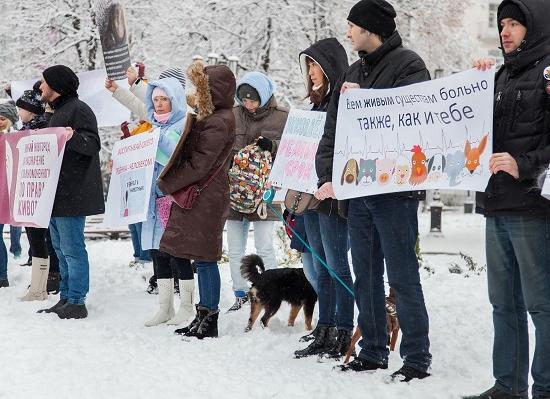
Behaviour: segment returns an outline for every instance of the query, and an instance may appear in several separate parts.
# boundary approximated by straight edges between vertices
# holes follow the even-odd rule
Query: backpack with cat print
[[[262,151],[255,142],[240,150],[234,157],[233,165],[229,171],[230,193],[230,204],[232,209],[238,212],[246,214],[251,214],[255,212],[264,220],[267,216],[267,211],[265,203],[261,203],[266,184],[271,170],[272,160],[271,153],[267,151]]]

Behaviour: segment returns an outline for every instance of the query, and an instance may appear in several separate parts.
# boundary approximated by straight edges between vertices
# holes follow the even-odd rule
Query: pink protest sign
[[[19,226],[42,227],[47,227],[49,224],[65,147],[66,139],[64,128],[49,128],[5,134],[0,137],[0,165],[6,165],[0,168],[0,223]]]

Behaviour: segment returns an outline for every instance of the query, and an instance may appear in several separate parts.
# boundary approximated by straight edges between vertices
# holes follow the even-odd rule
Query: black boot
[[[350,371],[361,372],[366,371],[375,371],[379,369],[386,369],[388,368],[387,364],[382,364],[376,363],[357,357],[354,360],[346,364],[336,366],[332,369],[345,372]]]
[[[316,327],[315,329],[308,334],[307,334],[303,336],[299,339],[299,342],[308,342],[314,340],[318,335],[319,331],[319,327]]]
[[[499,389],[494,385],[493,387],[486,391],[478,395],[468,396],[463,397],[463,399],[527,399],[529,395],[525,394],[521,395],[516,395],[503,391]]]
[[[314,355],[317,355],[333,347],[336,343],[336,339],[337,331],[335,327],[319,327],[319,332],[317,336],[311,344],[305,348],[294,352],[295,358],[301,358]]]
[[[65,305],[67,302],[67,300],[65,299],[60,299],[55,305],[49,308],[45,309],[38,310],[37,313],[57,313],[58,309]]]
[[[57,295],[60,291],[60,274],[58,273],[49,273],[48,279],[47,282],[47,290],[48,294]]]
[[[390,378],[391,382],[409,382],[414,379],[423,379],[430,376],[430,374],[426,372],[418,370],[409,366],[403,366],[402,368],[395,372],[391,374]],[[490,395],[485,398],[490,399],[496,399],[495,395]]]
[[[154,275],[149,279],[149,283],[146,291],[150,294],[158,294],[158,289],[156,275]]]
[[[80,305],[72,304],[67,302],[66,304],[57,309],[57,313],[59,318],[64,319],[82,319],[87,317],[88,313],[85,304]]]
[[[218,337],[218,322],[219,310],[212,310],[214,311],[209,311],[206,315],[201,321],[197,329],[190,332],[187,336],[194,336],[199,339],[210,338],[214,338]]]
[[[0,288],[5,288],[9,287],[9,281],[6,279],[1,279],[0,282]]]
[[[337,338],[335,343],[333,347],[328,349],[327,351],[319,355],[320,359],[327,359],[340,360],[344,356],[345,356],[351,343],[351,338],[352,332],[345,330],[338,330],[337,334]],[[351,354],[354,356],[356,354]]]
[[[204,306],[196,305],[196,315],[195,317],[188,326],[180,329],[176,329],[173,334],[189,336],[188,335],[191,331],[195,331],[199,326],[199,325],[202,320],[208,313],[208,309],[203,307]]]

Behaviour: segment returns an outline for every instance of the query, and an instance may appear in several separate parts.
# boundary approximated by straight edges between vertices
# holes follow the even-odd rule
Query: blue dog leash
[[[293,228],[289,225],[279,211],[272,206],[272,202],[275,195],[275,190],[271,188],[265,191],[263,195],[263,200],[267,205],[275,214],[290,230],[299,240],[311,253],[327,270],[333,279],[337,281],[349,292],[352,297],[354,297],[354,292],[336,273],[317,253]]]

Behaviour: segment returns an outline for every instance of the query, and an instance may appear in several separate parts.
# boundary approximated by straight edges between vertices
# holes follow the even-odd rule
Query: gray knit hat
[[[185,72],[181,69],[177,67],[173,67],[175,68],[170,68],[164,71],[159,75],[159,79],[170,77],[176,78],[180,83],[185,91],[186,87],[186,81]]]
[[[5,103],[0,103],[0,116],[2,116],[6,118],[11,121],[13,125],[15,125],[19,118],[17,112],[16,106],[11,102],[3,102]]]

